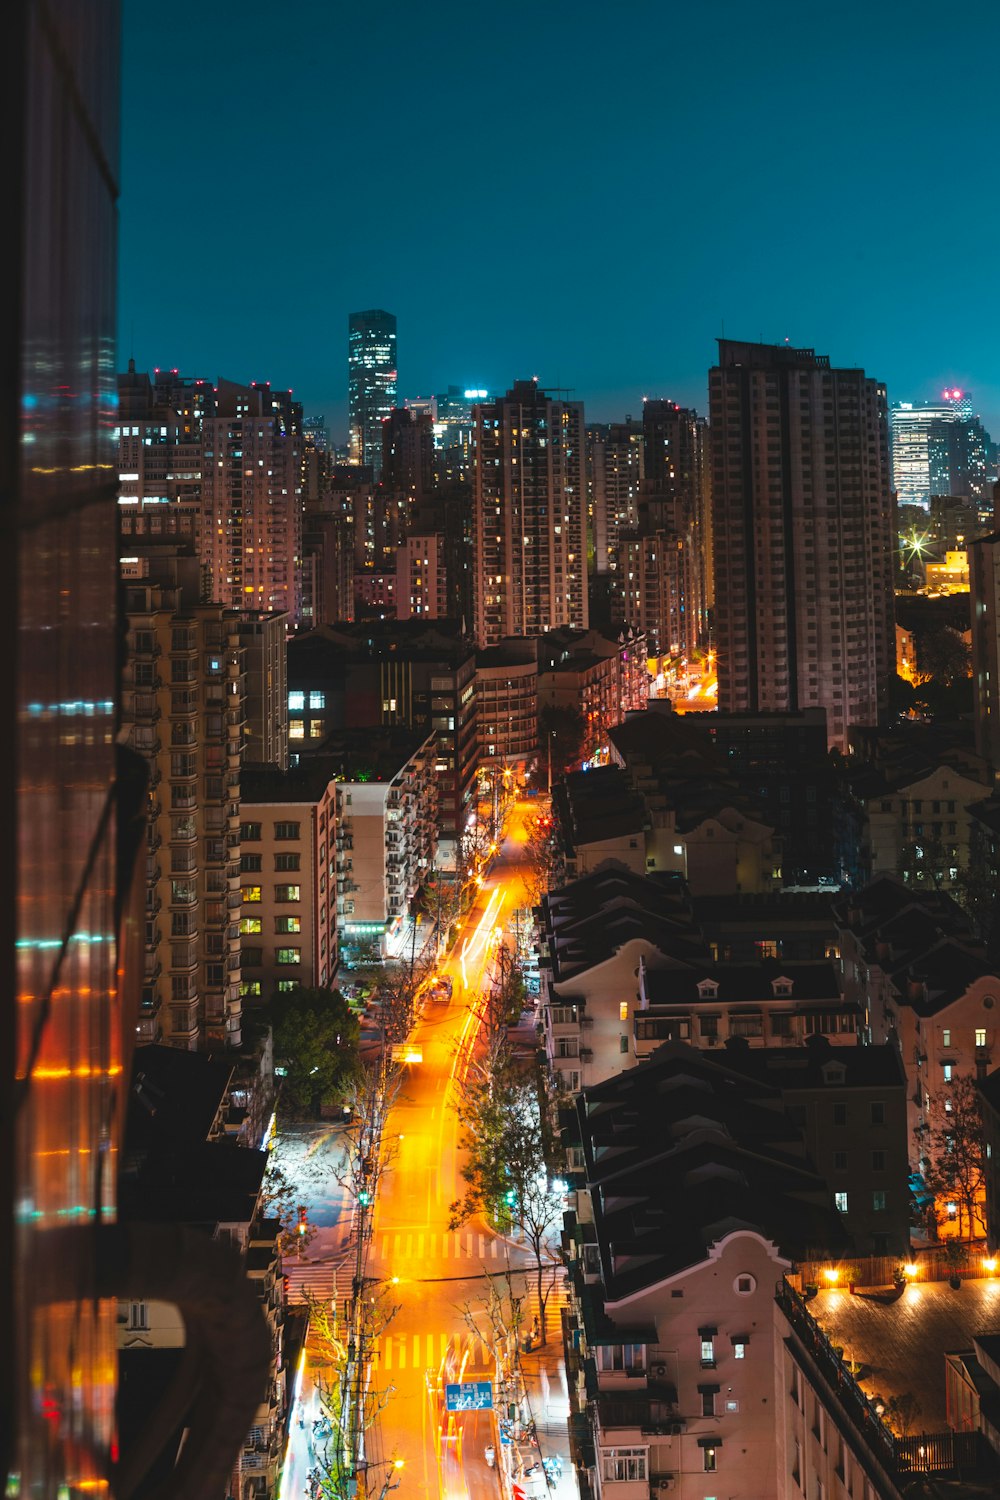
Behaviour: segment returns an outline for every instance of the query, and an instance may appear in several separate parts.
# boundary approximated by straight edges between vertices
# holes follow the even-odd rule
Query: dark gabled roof
[[[678,879],[639,876],[617,862],[609,862],[596,870],[543,897],[543,926],[555,982],[563,982],[609,958],[627,942],[638,938],[649,942],[664,953],[675,954],[684,961],[708,956],[690,916],[690,901],[685,885]]]
[[[831,1087],[827,1069],[832,1069],[838,1075],[837,1088],[906,1088],[906,1077],[898,1050],[892,1043],[867,1046],[832,1045],[825,1037],[818,1036],[802,1047],[730,1047],[728,1042],[723,1045],[721,1061],[734,1070],[776,1087],[785,1095],[804,1089]]]
[[[184,1151],[167,1149],[150,1154],[135,1170],[123,1173],[120,1179],[120,1207],[122,1220],[133,1221],[184,1223],[212,1228],[219,1223],[250,1223],[257,1211],[261,1187],[268,1160],[268,1152],[248,1149],[228,1140],[207,1142]]]
[[[556,787],[553,795],[559,832],[567,851],[571,853],[580,846],[642,832],[647,822],[645,803],[632,789],[625,773],[619,767],[607,766],[584,772],[574,772]]]
[[[234,1070],[234,1064],[226,1059],[155,1044],[135,1048],[127,1107],[123,1160],[132,1152],[158,1149],[163,1142],[170,1142],[178,1149],[187,1149],[205,1142],[228,1091]]]
[[[942,891],[914,890],[895,876],[882,875],[859,891],[852,891],[835,899],[834,912],[840,925],[857,933],[863,933],[877,928],[905,910],[916,908],[938,923],[957,925],[969,931],[968,919],[951,896]]]
[[[779,1090],[678,1042],[660,1047],[650,1060],[582,1092],[577,1107],[607,1300],[614,1301],[703,1261],[711,1245],[735,1229],[750,1228],[776,1243],[785,1255],[803,1258],[809,1249],[838,1254],[848,1246],[846,1234],[823,1179],[807,1163],[800,1133],[783,1110]]]
[[[658,1006],[757,1002],[774,998],[800,1002],[828,1001],[840,1005],[842,1001],[836,970],[830,960],[803,960],[765,959],[755,963],[716,963],[709,960],[687,970],[672,968],[647,970],[645,988],[650,1005]],[[774,994],[773,981],[787,979],[792,982],[791,994]],[[716,994],[706,997],[697,987],[704,981],[713,981],[717,986]]]

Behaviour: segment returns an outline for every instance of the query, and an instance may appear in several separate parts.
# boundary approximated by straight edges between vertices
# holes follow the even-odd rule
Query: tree
[[[557,1175],[563,1166],[563,1151],[540,1099],[537,1079],[520,1070],[508,1048],[498,1050],[489,1088],[483,1088],[481,1079],[471,1067],[456,1107],[465,1132],[461,1144],[469,1154],[462,1174],[468,1186],[464,1196],[451,1205],[450,1228],[458,1228],[479,1212],[494,1224],[520,1231],[533,1253],[537,1292],[541,1318],[540,1333],[542,1344],[546,1341],[545,1312],[560,1259],[557,1235],[561,1227],[564,1192]]]
[[[944,845],[940,839],[932,836],[917,841],[905,843],[901,849],[897,872],[909,886],[919,889],[942,889],[950,883],[949,871],[955,867],[957,853],[954,849]]]
[[[265,1213],[278,1219],[281,1228],[279,1247],[283,1256],[303,1256],[317,1234],[317,1226],[302,1217],[303,1183],[293,1184],[285,1170],[276,1163],[273,1151],[269,1157],[262,1185],[262,1205]],[[319,1172],[313,1168],[308,1176],[318,1180]]]
[[[292,1118],[315,1118],[322,1106],[343,1102],[360,1070],[359,1050],[360,1030],[358,1021],[340,991],[297,986],[294,990],[278,993],[270,1003],[269,1014],[273,1029],[276,1070],[282,1079],[278,1108],[284,1116]]]
[[[942,1223],[941,1202],[955,1203],[958,1237],[978,1238],[985,1234],[984,1198],[986,1165],[986,1146],[979,1091],[974,1078],[963,1074],[932,1097],[925,1122],[915,1128],[923,1175],[928,1188],[935,1196],[934,1214],[937,1224]]]
[[[971,664],[970,649],[959,632],[947,626],[939,626],[920,634],[917,657],[921,674],[944,686],[951,686],[958,680],[971,676]]]
[[[547,777],[550,764],[553,781],[562,778],[567,772],[579,768],[584,752],[586,725],[581,712],[574,708],[550,706],[541,709],[538,720],[540,736],[539,771]]]

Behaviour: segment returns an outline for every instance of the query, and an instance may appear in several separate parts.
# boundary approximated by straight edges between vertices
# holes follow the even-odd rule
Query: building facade
[[[446,617],[448,611],[448,595],[444,537],[439,534],[410,534],[396,551],[395,608],[396,617],[402,621],[412,618],[435,619]]]
[[[585,628],[588,624],[585,436],[582,405],[544,392],[535,380],[517,381],[502,399],[476,406],[473,539],[475,636],[479,647],[492,646],[507,636],[536,636],[563,625]]]
[[[1000,767],[1000,532],[995,531],[970,543],[968,549],[971,619],[971,642],[976,750],[993,768]]]
[[[286,613],[294,626],[301,621],[302,512],[301,507],[301,409],[288,392],[273,391],[267,383],[242,386],[221,380],[216,388],[216,413],[202,422],[202,472],[200,496],[200,556],[208,577],[207,596],[232,608]]]
[[[323,766],[309,766],[284,774],[265,767],[244,773],[241,803],[241,963],[242,993],[247,1004],[266,1003],[276,991],[301,987],[330,987],[336,974],[338,955],[335,859],[336,837],[336,791]]]
[[[927,511],[933,497],[967,497],[978,505],[987,501],[989,488],[996,476],[995,447],[974,411],[970,392],[957,389],[946,389],[938,402],[894,404],[890,412],[892,479],[899,505],[916,505]]]
[[[511,642],[477,653],[475,681],[480,764],[508,767],[523,774],[538,755],[538,662],[529,643]]]
[[[145,966],[136,1035],[139,1043],[163,1042],[193,1051],[206,1044],[241,1046],[239,887],[240,768],[243,742],[245,681],[239,623],[216,605],[190,605],[175,591],[151,584],[127,586],[128,650],[123,684],[122,717],[130,747],[147,760],[150,769],[146,861]]]
[[[887,411],[884,387],[857,369],[836,369],[814,351],[720,340],[718,364],[709,373],[719,707],[722,711],[826,709],[829,744],[846,752],[851,724],[885,722],[894,659],[892,582],[894,561],[889,475]]]
[[[383,424],[397,405],[397,321],[395,315],[381,309],[370,309],[349,314],[348,353],[349,448],[352,463],[371,467],[374,479],[380,476],[383,460]]]

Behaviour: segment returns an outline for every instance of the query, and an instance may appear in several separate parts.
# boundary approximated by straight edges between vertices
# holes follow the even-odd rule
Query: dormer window
[[[718,981],[714,979],[706,979],[698,982],[697,987],[700,999],[716,999],[718,996]]]
[[[821,1070],[825,1084],[843,1086],[846,1080],[846,1066],[842,1062],[832,1061],[824,1064]]]
[[[779,977],[772,980],[772,992],[774,996],[791,996],[793,992],[793,981],[786,977]]]

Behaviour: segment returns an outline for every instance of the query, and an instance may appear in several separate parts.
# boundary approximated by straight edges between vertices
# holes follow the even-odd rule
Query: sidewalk
[[[579,1500],[579,1487],[576,1473],[570,1458],[569,1429],[570,1406],[558,1314],[554,1318],[550,1309],[547,1343],[543,1346],[534,1344],[529,1351],[522,1350],[521,1363],[527,1415],[534,1423],[537,1447],[526,1440],[513,1444],[512,1480],[514,1488],[514,1500],[520,1500],[519,1488],[527,1498],[548,1496],[552,1500]],[[542,1464],[541,1472],[519,1477],[518,1470],[526,1470],[536,1463]],[[545,1471],[544,1460],[550,1460],[550,1472]],[[561,1469],[553,1469],[552,1460],[556,1460]]]

